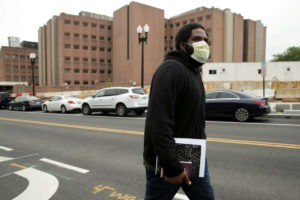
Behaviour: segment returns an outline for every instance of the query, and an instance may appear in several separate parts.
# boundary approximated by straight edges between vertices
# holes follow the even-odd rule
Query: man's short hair
[[[189,23],[180,28],[180,29],[177,34],[175,40],[176,50],[180,50],[180,43],[186,43],[191,36],[192,34],[192,30],[199,28],[203,29],[205,32],[207,36],[209,36],[208,35],[205,28],[201,24],[197,23]]]

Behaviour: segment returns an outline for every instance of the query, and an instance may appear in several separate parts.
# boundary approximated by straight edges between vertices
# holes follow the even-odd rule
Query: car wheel
[[[145,111],[146,110],[137,110],[134,112],[138,115],[142,115]]]
[[[13,110],[13,106],[11,105],[9,105],[8,108],[11,112]]]
[[[26,111],[27,109],[25,105],[22,106],[22,111]]]
[[[82,107],[82,113],[85,115],[90,115],[91,114],[91,110],[88,104],[84,104]]]
[[[245,108],[241,108],[243,107],[236,109],[235,114],[234,112],[234,117],[237,121],[242,122],[248,121],[250,119],[250,115],[249,111]]]
[[[63,104],[61,107],[61,113],[65,114],[66,112],[67,114],[67,110],[65,106]]]
[[[49,112],[46,105],[44,105],[42,109],[44,113],[45,112]]]
[[[127,114],[127,109],[125,105],[121,103],[116,106],[116,110],[117,116],[126,116]]]

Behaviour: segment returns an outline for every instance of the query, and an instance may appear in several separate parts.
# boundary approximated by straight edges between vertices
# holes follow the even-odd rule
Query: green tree
[[[278,62],[281,61],[300,61],[300,46],[297,47],[293,46],[291,47],[289,47],[285,52],[273,55],[274,59],[272,61]]]

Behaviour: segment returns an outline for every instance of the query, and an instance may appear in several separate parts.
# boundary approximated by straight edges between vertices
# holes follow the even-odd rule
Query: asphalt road
[[[103,115],[83,116],[79,114],[68,114],[33,112],[23,112],[0,110],[0,200],[14,199],[33,200],[53,199],[51,200],[110,200],[117,199],[138,200],[143,199],[145,180],[144,169],[142,163],[143,133],[145,118],[132,116],[124,118]],[[300,184],[300,130],[300,119],[268,118],[259,118],[249,123],[238,123],[226,120],[207,121],[207,131],[208,137],[207,152],[212,182],[215,190],[216,199],[221,200],[278,200],[298,200],[300,196],[299,188]],[[184,194],[180,191],[175,199],[185,199]]]

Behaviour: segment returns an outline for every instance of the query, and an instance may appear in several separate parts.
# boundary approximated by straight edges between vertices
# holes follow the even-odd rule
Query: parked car
[[[262,98],[258,96],[245,92],[241,91],[227,90],[220,91],[211,91],[206,94],[206,118],[213,117],[233,117],[236,121],[244,122],[249,120],[254,117],[261,116],[266,115],[264,114],[270,113],[270,107],[268,104],[268,98]]]
[[[7,107],[9,102],[15,98],[13,97],[11,97],[8,92],[0,92],[0,109],[5,108]]]
[[[146,94],[143,88],[137,87],[111,87],[98,90],[94,95],[83,100],[81,110],[84,115],[89,115],[93,112],[100,111],[104,113],[111,112],[115,112],[119,116],[126,116],[128,112],[133,111],[138,115],[142,115],[148,107],[148,94]]]
[[[39,97],[33,96],[19,96],[21,97],[17,97],[9,102],[8,105],[8,109],[11,110],[20,110],[24,111],[31,110],[41,110],[42,101]]]
[[[72,111],[80,111],[82,99],[81,98],[77,98],[72,96],[67,96],[61,95],[59,96],[55,96],[46,101],[42,104],[42,110],[45,112],[57,112],[66,113]]]

